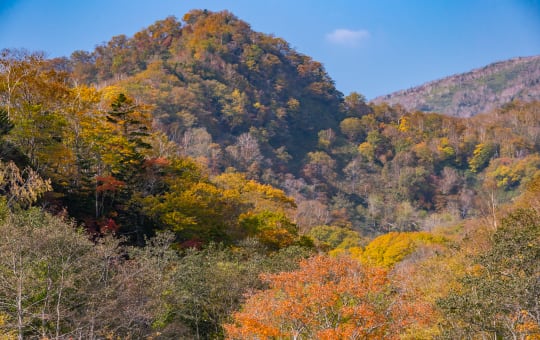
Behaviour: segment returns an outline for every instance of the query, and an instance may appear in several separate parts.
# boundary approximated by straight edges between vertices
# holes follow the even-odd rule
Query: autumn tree
[[[391,339],[399,337],[400,331],[414,319],[412,314],[414,307],[406,303],[392,291],[385,270],[363,266],[355,260],[345,257],[333,258],[321,255],[300,262],[300,269],[295,272],[264,275],[263,279],[269,284],[269,288],[258,292],[249,297],[241,311],[233,314],[233,323],[224,325],[228,339],[267,338],[320,339],[355,338]]]
[[[21,208],[28,208],[47,192],[52,190],[51,184],[50,180],[45,180],[35,171],[29,167],[27,167],[22,170],[17,167],[13,161],[7,162],[7,164],[0,162],[0,193],[5,197],[7,207],[12,209]]]
[[[500,338],[535,338],[540,336],[540,317],[538,313],[540,286],[538,278],[540,274],[540,226],[538,213],[531,209],[518,209],[503,219],[501,225],[494,233],[492,248],[485,253],[475,256],[472,267],[460,280],[461,286],[437,302],[447,316],[443,328],[447,337],[489,336]]]
[[[88,317],[93,314],[92,308],[106,300],[95,299],[106,297],[106,289],[111,273],[109,267],[113,251],[102,257],[94,245],[81,230],[77,230],[74,225],[33,208],[32,209],[7,215],[0,223],[0,250],[2,254],[0,261],[0,313],[5,316],[3,328],[13,331],[19,339],[28,338],[62,338],[70,336],[93,338],[99,327]]]
[[[346,135],[349,140],[353,141],[359,141],[365,138],[365,133],[361,119],[354,117],[350,117],[344,119],[340,124],[340,129],[342,133]]]
[[[362,252],[362,246],[365,241],[362,238],[358,232],[345,228],[334,226],[318,226],[311,229],[307,234],[307,235],[313,239],[315,244],[318,248],[326,251],[330,251],[331,254],[336,254],[344,252],[354,253],[356,256]]]
[[[425,232],[391,232],[386,234],[379,236],[374,239],[366,246],[362,256],[363,261],[372,265],[389,268],[401,261],[423,245],[428,245],[445,244],[445,238]]]

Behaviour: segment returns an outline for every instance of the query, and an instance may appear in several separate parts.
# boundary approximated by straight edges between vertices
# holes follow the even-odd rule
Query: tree
[[[317,183],[332,183],[337,177],[335,170],[336,165],[336,161],[324,151],[316,151],[307,153],[308,161],[303,170],[304,175],[314,182]]]
[[[365,135],[364,126],[360,118],[354,117],[350,117],[344,119],[340,124],[340,128],[341,132],[347,136],[349,140],[353,142],[357,142],[361,140],[366,137]]]
[[[385,270],[363,266],[355,260],[344,256],[333,258],[323,255],[320,255],[301,261],[299,270],[287,273],[269,274],[261,276],[268,284],[270,288],[255,293],[248,298],[241,311],[233,314],[233,322],[224,326],[228,339],[265,338],[319,339],[369,338],[376,339],[397,339],[401,330],[409,324],[419,320],[414,320],[413,313],[414,306],[408,303],[392,291]]]
[[[369,113],[371,109],[366,103],[366,99],[365,96],[356,92],[352,92],[344,98],[344,104],[347,115],[355,117],[360,117]]]
[[[493,245],[486,253],[475,256],[472,268],[460,279],[461,287],[452,291],[449,295],[439,300],[438,304],[447,316],[443,328],[448,338],[465,337],[484,337],[526,339],[533,339],[540,336],[540,280],[540,215],[532,209],[518,209],[503,219],[500,226],[493,235]]]
[[[7,113],[7,118],[13,126],[6,138],[26,156],[33,167],[39,171],[47,172],[50,177],[56,172],[51,168],[58,168],[58,164],[72,163],[72,154],[64,143],[70,132],[66,127],[66,119],[65,114],[66,100],[69,96],[68,73],[56,70],[45,61],[41,54],[18,51],[3,50],[0,54],[0,96],[1,104]]]
[[[121,336],[143,338],[151,335],[166,338],[181,338],[198,339],[219,338],[223,336],[222,324],[228,319],[233,310],[237,310],[246,292],[263,286],[258,276],[261,271],[276,272],[296,269],[299,259],[308,256],[308,250],[298,247],[291,247],[268,254],[262,245],[253,239],[242,242],[233,249],[221,245],[211,244],[200,250],[193,248],[187,249],[180,254],[171,247],[174,243],[174,234],[163,231],[147,242],[147,246],[143,248],[134,248],[130,254],[132,260],[126,263],[118,281],[121,285],[117,291],[119,303],[115,306],[118,313],[112,317],[113,325],[125,325]],[[126,328],[128,319],[133,323],[131,328]]]
[[[128,180],[133,179],[133,172],[141,169],[144,158],[144,151],[150,149],[150,145],[146,139],[149,135],[151,120],[149,115],[141,105],[135,104],[131,98],[126,97],[123,93],[119,93],[113,100],[111,104],[111,110],[107,113],[106,120],[111,123],[112,132],[113,136],[107,136],[115,139],[109,144],[110,149],[108,155],[111,159],[111,172],[122,180]]]
[[[199,242],[214,241],[227,241],[235,229],[242,206],[237,191],[222,189],[213,184],[202,172],[201,168],[191,160],[182,158],[178,159],[165,160],[160,168],[161,173],[155,181],[156,190],[148,193],[142,197],[137,197],[137,203],[141,204],[141,212],[152,220],[157,230],[169,230],[176,233],[179,242],[191,240]]]
[[[358,232],[345,228],[333,226],[328,226],[327,225],[314,227],[306,234],[313,239],[317,247],[323,250],[345,250],[350,248],[354,248],[361,251],[361,246],[363,242],[361,235]]]
[[[390,268],[402,260],[407,256],[411,254],[422,245],[441,244],[445,242],[444,238],[425,232],[391,232],[380,236],[371,241],[366,247],[362,255],[362,260],[369,264],[383,267]]]
[[[0,251],[2,255],[0,259],[0,314],[5,316],[3,328],[16,333],[18,338],[63,338],[71,336],[93,339],[92,329],[96,329],[89,319],[97,302],[102,303],[107,299],[97,301],[96,297],[106,297],[105,289],[109,279],[106,274],[110,268],[111,256],[103,257],[86,235],[71,224],[33,208],[29,210],[10,214],[0,222]]]
[[[239,219],[240,227],[245,231],[248,236],[255,237],[265,246],[271,250],[275,250],[292,245],[295,240],[296,242],[298,235],[298,227],[288,219],[283,213],[268,211],[263,211],[263,212],[256,214],[249,213],[240,215]]]
[[[2,106],[6,107],[8,118],[12,118],[13,110],[20,108],[20,98],[26,92],[24,87],[29,83],[31,79],[35,77],[39,66],[43,64],[44,58],[42,54],[36,53],[31,53],[21,50],[14,50],[4,49],[0,51],[0,95],[2,99]]]
[[[52,190],[51,181],[43,179],[38,173],[29,167],[24,168],[22,171],[16,166],[14,162],[11,161],[6,164],[0,162],[0,193],[5,196],[7,206],[12,209],[19,208],[28,208],[34,203],[45,193]]]
[[[232,146],[226,148],[227,151],[232,157],[236,162],[235,163],[240,171],[246,171],[252,164],[256,163],[260,163],[263,159],[262,155],[259,148],[259,144],[256,138],[251,135],[251,133],[244,133],[237,137],[236,143]]]
[[[479,143],[475,148],[473,153],[473,157],[469,160],[469,164],[470,170],[474,173],[481,171],[486,167],[494,154],[496,153],[497,149],[496,145],[489,143]]]

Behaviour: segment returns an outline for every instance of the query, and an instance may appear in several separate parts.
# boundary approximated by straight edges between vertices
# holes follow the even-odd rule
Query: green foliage
[[[492,144],[479,143],[475,148],[473,153],[473,157],[470,159],[469,164],[470,169],[474,174],[484,169],[488,164],[491,158],[496,152],[496,146]]]
[[[361,120],[355,117],[350,117],[344,119],[340,124],[340,128],[341,132],[345,135],[352,141],[357,141],[361,140],[365,138],[365,134],[364,127]]]
[[[538,213],[531,209],[522,209],[512,213],[502,220],[501,226],[494,233],[492,247],[485,253],[474,257],[473,266],[467,274],[460,279],[461,288],[452,292],[445,298],[438,302],[446,316],[445,330],[450,338],[469,336],[491,336],[499,338],[517,337],[522,338],[533,338],[540,335],[540,321],[537,316],[538,298],[540,294],[540,284],[538,280],[540,273],[540,226]]]
[[[2,254],[0,261],[0,312],[4,317],[3,330],[17,334],[19,338],[28,337],[64,337],[70,334],[85,337],[89,336],[88,327],[92,321],[96,326],[96,335],[101,331],[98,320],[89,321],[99,308],[103,310],[105,306],[101,304],[100,298],[107,295],[108,278],[101,275],[109,270],[110,257],[104,258],[87,236],[73,225],[33,208],[27,211],[10,215],[0,223],[0,250]]]
[[[290,271],[297,268],[297,261],[310,255],[304,248],[290,247],[268,255],[261,244],[253,240],[246,240],[241,247],[233,249],[212,244],[202,250],[188,249],[181,257],[168,247],[174,238],[171,234],[163,233],[150,241],[145,249],[134,249],[133,254],[137,260],[139,269],[148,274],[144,276],[136,275],[144,279],[139,288],[144,292],[155,294],[148,297],[159,303],[155,310],[153,328],[166,337],[205,338],[219,338],[223,336],[221,324],[227,320],[231,312],[238,308],[244,294],[247,290],[263,287],[258,275],[263,271],[268,272]]]
[[[2,87],[3,106],[14,127],[5,135],[4,153],[24,167],[21,154],[46,178],[50,178],[59,200],[82,221],[92,215],[98,230],[111,218],[125,232],[153,228],[141,214],[128,217],[126,209],[136,211],[138,202],[149,194],[143,182],[156,175],[141,169],[148,158],[170,158],[174,153],[192,157],[215,175],[232,166],[249,177],[285,189],[300,202],[316,200],[329,208],[326,224],[349,225],[366,232],[381,232],[388,224],[399,230],[426,227],[430,215],[445,212],[458,218],[482,211],[480,205],[469,196],[494,176],[499,183],[508,182],[508,189],[514,190],[523,171],[529,173],[534,164],[523,170],[501,167],[490,176],[482,177],[490,160],[502,155],[514,160],[535,153],[537,141],[529,128],[537,125],[535,104],[512,103],[489,118],[478,116],[469,122],[432,113],[408,112],[399,106],[367,104],[361,94],[352,93],[344,98],[336,91],[321,64],[292,50],[283,40],[251,31],[248,25],[228,12],[192,11],[183,23],[171,17],[160,21],[131,37],[119,36],[90,53],[76,51],[67,65],[60,65],[37,54],[8,51],[2,55],[3,68],[25,81]],[[393,207],[406,200],[413,206],[414,223],[402,223],[396,209],[380,209],[369,204],[369,197],[379,197]],[[70,87],[70,78],[108,82],[100,91],[84,86]],[[129,183],[121,189],[96,192],[106,178]],[[151,119],[178,146],[158,139],[151,126]],[[451,178],[441,172],[450,167],[459,178]],[[339,207],[330,201],[340,195],[346,200]],[[439,190],[439,183],[449,184],[453,190]],[[60,67],[74,71],[70,74],[58,71]]]
[[[13,129],[14,125],[10,119],[7,111],[2,109],[0,109],[0,136],[3,136]]]
[[[324,250],[345,249],[362,246],[363,240],[359,233],[349,229],[333,226],[317,226],[310,230],[307,235],[313,239],[317,247]]]
[[[265,246],[271,249],[275,250],[286,247],[293,244],[296,240],[298,235],[298,230],[295,224],[290,221],[283,213],[267,211],[265,211],[255,214],[246,214],[240,215],[239,220],[240,227],[245,231],[248,236],[255,237]]]

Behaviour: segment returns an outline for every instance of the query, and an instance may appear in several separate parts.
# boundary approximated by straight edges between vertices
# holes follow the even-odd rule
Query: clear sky
[[[520,56],[540,55],[540,0],[291,0],[0,0],[0,48],[21,48],[44,51],[49,57],[68,56],[75,50],[89,50],[119,34],[131,35],[158,20],[174,14],[179,19],[191,9],[198,8],[216,11],[226,9],[250,24],[254,30],[284,38],[297,50],[323,63],[330,76],[335,80],[337,88],[345,94],[355,91],[364,94],[368,99],[453,74],[463,72],[498,61]]]

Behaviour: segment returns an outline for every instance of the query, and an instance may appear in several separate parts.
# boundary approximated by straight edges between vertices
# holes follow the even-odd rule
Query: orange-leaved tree
[[[248,298],[241,311],[234,314],[232,323],[223,325],[228,339],[380,339],[395,339],[411,323],[419,321],[414,315],[418,310],[414,304],[409,302],[392,287],[384,269],[365,266],[350,257],[342,256],[335,258],[324,255],[318,255],[300,262],[300,269],[296,271],[262,275],[263,280],[268,283],[269,289],[257,292]],[[427,311],[421,310],[419,316]]]

